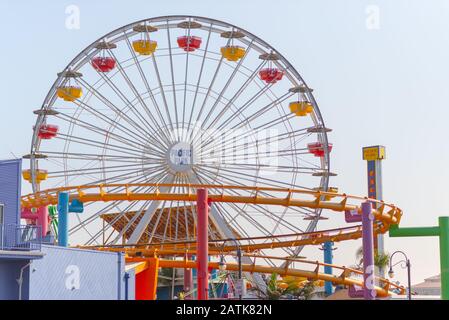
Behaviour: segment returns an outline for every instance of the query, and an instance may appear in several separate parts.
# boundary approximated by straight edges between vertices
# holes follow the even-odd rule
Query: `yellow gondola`
[[[135,40],[137,41],[133,41],[132,45],[135,52],[139,53],[141,55],[150,55],[154,53],[157,47],[157,43],[156,41],[148,40]]]
[[[289,104],[290,111],[298,116],[305,116],[313,111],[313,106],[310,102],[306,101],[294,101]]]
[[[82,96],[82,91],[81,87],[73,86],[63,86],[65,87],[61,87],[57,88],[57,96],[65,101],[74,101]]]
[[[35,169],[35,174],[36,182],[39,183],[42,181],[46,180],[48,178],[48,174],[47,170],[37,169],[36,171]],[[29,169],[22,171],[22,175],[25,180],[29,182],[33,181],[32,180],[31,170]]]
[[[226,46],[221,48],[221,55],[229,61],[237,61],[242,58],[245,54],[246,50],[244,48],[237,46]]]

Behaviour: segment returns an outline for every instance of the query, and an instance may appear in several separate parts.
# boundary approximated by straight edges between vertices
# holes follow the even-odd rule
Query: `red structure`
[[[94,58],[93,58],[91,62],[93,68],[99,72],[108,72],[114,69],[116,64],[116,62],[114,58],[110,57],[104,57],[98,56]]]
[[[38,207],[36,213],[34,213],[28,208],[22,210],[21,214],[21,218],[24,219],[28,220],[32,220],[34,224],[41,227],[41,233],[42,237],[46,236],[49,230],[49,222],[50,218],[48,212],[48,207],[46,206],[40,206],[42,207]]]
[[[200,37],[192,36],[182,36],[177,38],[177,42],[180,48],[187,52],[191,52],[194,51],[200,47],[202,40]]]
[[[197,222],[197,246],[198,250],[197,255],[197,274],[198,300],[208,300],[208,230],[208,213],[209,209],[208,200],[208,194],[207,189],[197,189],[197,215],[198,213]]]
[[[324,157],[325,152],[324,151],[324,147],[322,143],[320,142],[316,142],[312,143],[309,143],[307,146],[309,153],[313,154],[316,157]],[[332,147],[333,147],[331,143],[328,143],[328,151],[329,153],[332,151]]]
[[[263,68],[265,69],[261,69],[259,72],[260,79],[264,81],[268,84],[273,84],[282,79],[284,74],[284,72],[276,68]]]
[[[39,126],[38,137],[41,139],[50,139],[56,136],[58,132],[58,126],[49,124],[43,124]]]
[[[135,279],[135,300],[156,300],[157,280],[158,276],[159,262],[159,258],[151,258],[146,262],[148,265],[148,267],[142,271],[136,274]]]

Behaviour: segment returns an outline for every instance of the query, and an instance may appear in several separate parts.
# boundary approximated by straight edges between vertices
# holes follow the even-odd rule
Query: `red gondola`
[[[91,63],[95,70],[99,72],[108,72],[114,69],[116,64],[116,62],[114,58],[110,57],[104,57],[98,56],[94,58],[93,58],[91,62]]]
[[[265,69],[261,69],[259,72],[260,79],[264,81],[268,84],[273,84],[282,79],[284,74],[284,72],[276,68],[263,68]]]
[[[180,48],[181,48],[185,51],[191,52],[194,51],[200,47],[202,40],[200,37],[192,36],[182,36],[177,38],[177,42]]]
[[[319,142],[314,142],[316,143],[309,143],[307,146],[309,153],[313,154],[316,157],[324,157],[324,149],[323,144]],[[331,143],[328,143],[328,151],[329,153],[332,151],[332,147],[333,147]]]
[[[56,136],[59,128],[57,127],[59,126],[48,124],[44,124],[39,127],[38,136],[41,139],[50,139]]]

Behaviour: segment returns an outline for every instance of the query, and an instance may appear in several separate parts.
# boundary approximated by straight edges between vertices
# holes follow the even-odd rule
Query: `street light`
[[[240,246],[236,239],[232,238],[233,239],[228,239],[223,242],[222,247],[222,254],[220,258],[220,262],[218,263],[219,267],[219,270],[223,271],[226,270],[226,264],[224,260],[224,257],[223,252],[224,246],[227,241],[233,241],[235,244],[237,248],[237,252],[238,264],[239,268],[238,269],[238,278],[240,285],[244,285],[241,283],[242,279],[242,254]],[[242,293],[240,289],[239,296],[239,300],[242,300]]]
[[[401,251],[395,251],[390,257],[390,262],[389,264],[390,266],[388,274],[390,278],[394,278],[394,274],[393,267],[397,265],[398,264],[402,263],[401,266],[402,268],[407,268],[408,278],[408,300],[411,300],[411,274],[410,270],[411,266],[410,261],[405,253]],[[405,260],[401,260],[394,264],[392,263],[393,259],[393,258],[396,253],[400,253],[404,256]],[[404,267],[403,263],[405,262],[405,267]]]

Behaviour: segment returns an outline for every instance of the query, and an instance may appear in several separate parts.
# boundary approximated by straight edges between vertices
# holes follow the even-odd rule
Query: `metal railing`
[[[41,231],[41,227],[39,226],[28,225],[8,224],[0,224],[0,250],[9,250],[32,251],[40,251],[42,242]]]

